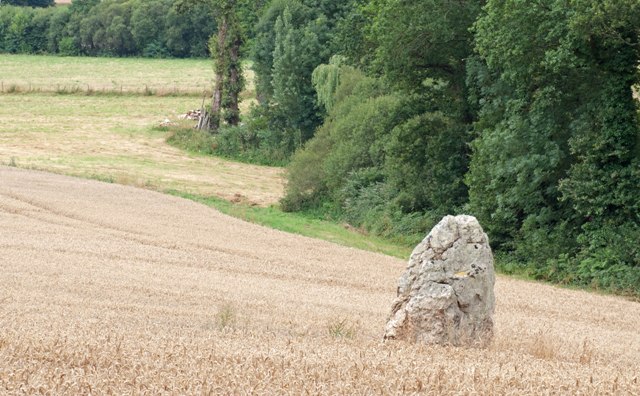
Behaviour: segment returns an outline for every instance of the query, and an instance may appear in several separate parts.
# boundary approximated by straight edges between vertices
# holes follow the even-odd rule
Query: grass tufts
[[[340,339],[354,339],[356,335],[356,326],[350,322],[347,318],[335,318],[326,325],[328,335],[333,338]]]
[[[216,314],[215,322],[218,329],[222,330],[234,327],[236,323],[237,317],[236,310],[235,306],[231,303],[227,302],[222,305],[221,306]]]

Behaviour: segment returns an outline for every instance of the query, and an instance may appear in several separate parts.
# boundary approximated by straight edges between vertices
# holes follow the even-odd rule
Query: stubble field
[[[0,95],[0,163],[13,165],[0,167],[0,394],[413,394],[640,394],[640,304],[620,298],[564,289],[499,276],[496,285],[496,338],[488,349],[418,346],[400,343],[382,344],[382,332],[405,261],[248,224],[193,202],[147,190],[31,170],[38,169],[161,189],[165,184],[184,191],[200,189],[223,197],[238,193],[265,205],[278,199],[282,186],[268,187],[281,179],[279,169],[249,166],[187,155],[165,145],[163,132],[148,128],[163,118],[193,106],[187,97],[143,97],[62,95],[40,93]],[[15,117],[16,108],[28,115]]]
[[[56,394],[229,394],[393,394],[414,392],[468,394],[639,394],[640,362],[640,305],[631,301],[497,277],[496,338],[488,350],[468,350],[450,347],[422,347],[398,343],[381,344],[382,331],[404,261],[272,230],[230,218],[204,206],[186,200],[134,188],[0,166],[0,318],[0,393],[25,394],[50,391]]]

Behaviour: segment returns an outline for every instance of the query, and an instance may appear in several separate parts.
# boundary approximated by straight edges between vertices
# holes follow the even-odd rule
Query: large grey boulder
[[[410,258],[407,269],[399,281],[397,297],[393,303],[391,314],[385,328],[384,340],[395,339],[433,344],[464,346],[486,346],[493,336],[493,322],[492,317],[495,305],[494,290],[495,277],[492,254],[487,237],[474,216],[445,216],[414,250]]]

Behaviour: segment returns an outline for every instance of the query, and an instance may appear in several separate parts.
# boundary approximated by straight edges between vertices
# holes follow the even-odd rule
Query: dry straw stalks
[[[108,394],[191,395],[226,394],[368,394],[489,394],[493,395],[554,394],[640,395],[640,304],[622,299],[499,277],[496,284],[495,338],[487,349],[469,349],[380,342],[384,324],[395,294],[395,282],[406,266],[404,261],[280,232],[239,221],[192,202],[139,189],[0,166],[0,394]]]

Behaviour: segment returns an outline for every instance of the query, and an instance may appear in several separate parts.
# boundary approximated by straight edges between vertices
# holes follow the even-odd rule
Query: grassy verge
[[[412,249],[406,246],[402,246],[381,238],[361,234],[344,225],[311,217],[300,213],[286,213],[274,207],[264,207],[252,206],[241,203],[234,203],[220,198],[197,195],[175,190],[167,190],[166,193],[195,201],[216,209],[225,214],[247,221],[283,231],[333,242],[341,245],[380,253],[404,259],[408,258]]]

